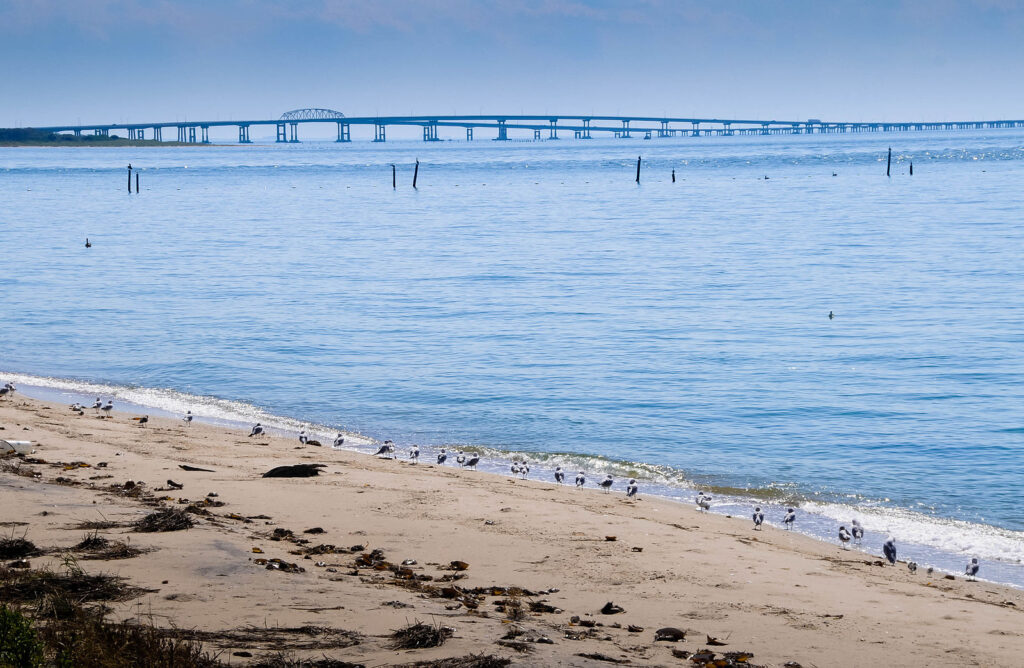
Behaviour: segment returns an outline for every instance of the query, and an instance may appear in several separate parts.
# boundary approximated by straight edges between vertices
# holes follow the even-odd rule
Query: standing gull
[[[858,519],[852,520],[851,533],[853,539],[856,544],[860,544],[864,534],[864,530]]]
[[[145,427],[149,420],[148,414],[143,416],[134,418],[133,419],[138,422],[141,427]]]
[[[189,410],[185,416],[183,417],[183,421],[185,422],[187,426],[191,426],[193,419],[193,415],[191,411]]]
[[[753,521],[755,530],[761,530],[762,525],[764,520],[764,514],[760,507],[756,507],[752,516]]]
[[[636,479],[630,479],[626,489],[627,498],[632,498],[636,497],[638,491],[638,487]]]
[[[605,479],[601,481],[600,485],[603,490],[607,493],[611,488],[613,484],[613,478],[611,474],[608,474]]]
[[[848,544],[851,539],[851,535],[847,530],[845,526],[840,526],[838,534],[839,539],[841,543],[843,549],[849,549]]]
[[[523,480],[527,479],[530,469],[527,462],[523,461],[520,465],[519,470],[520,476]]]
[[[585,486],[585,473],[581,470],[577,475],[575,479],[575,485],[577,488]]]
[[[302,430],[298,436],[299,443],[305,445],[308,441],[308,437],[305,431],[306,430]]]
[[[564,472],[561,466],[557,466],[554,472],[554,477],[557,484],[563,484],[565,476]]]
[[[345,440],[343,434],[339,432],[333,442],[333,448],[341,448],[343,445]]]
[[[890,536],[883,545],[883,553],[885,557],[891,565],[896,565],[897,553],[894,537]]]
[[[420,454],[420,450],[417,445],[413,445],[410,451],[410,458],[413,463],[418,463],[418,459]]]
[[[262,436],[265,432],[264,428],[260,423],[256,423],[252,428],[251,433],[250,431],[249,437],[258,436]]]
[[[92,407],[94,411],[98,411],[102,406],[102,400],[98,397]]]
[[[519,464],[518,461],[513,461],[510,468],[513,477],[517,476],[520,472]]]
[[[475,470],[480,460],[480,456],[475,454],[474,454],[469,457],[465,463],[465,467]]]
[[[978,558],[971,558],[971,562],[967,564],[965,572],[966,576],[970,579],[975,579],[978,573],[980,568],[980,564]]]
[[[456,458],[456,463],[460,466],[465,466],[466,457],[463,451],[458,451]]]
[[[113,404],[112,400],[108,400],[107,404],[100,409],[105,413],[105,417],[111,417],[113,408]]]
[[[788,508],[785,516],[783,522],[784,526],[788,529],[792,529],[796,517],[794,508]]]
[[[394,447],[392,441],[386,439],[375,454],[375,456],[380,456],[382,455],[386,458],[391,458],[394,453]]]
[[[443,465],[448,457],[446,449],[442,448],[437,456],[437,465]]]
[[[706,512],[710,509],[712,497],[709,495],[707,495],[701,490],[695,500],[696,504],[702,512]]]

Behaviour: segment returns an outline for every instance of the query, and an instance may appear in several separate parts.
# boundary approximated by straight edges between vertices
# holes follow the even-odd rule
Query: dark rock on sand
[[[296,464],[276,467],[263,474],[263,478],[295,478],[314,477],[319,475],[321,467],[325,469],[326,465],[320,464]]]

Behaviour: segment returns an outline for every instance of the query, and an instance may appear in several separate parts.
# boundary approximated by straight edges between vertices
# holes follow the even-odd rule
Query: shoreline
[[[59,555],[82,536],[67,526],[103,517],[121,525],[103,532],[151,552],[109,563],[83,562],[89,572],[114,570],[135,585],[157,590],[114,608],[125,619],[141,604],[159,624],[214,631],[245,626],[331,626],[360,633],[358,646],[305,652],[376,665],[486,653],[508,657],[516,665],[595,665],[594,653],[645,665],[679,664],[670,650],[698,651],[708,635],[729,643],[716,651],[752,651],[754,665],[885,665],[898,656],[900,665],[1012,665],[1024,648],[1021,626],[1024,592],[1005,586],[880,566],[866,555],[773,527],[754,532],[746,519],[700,513],[679,503],[641,495],[639,500],[532,480],[516,480],[448,467],[380,459],[351,451],[300,445],[292,438],[250,439],[240,430],[152,417],[144,428],[121,412],[109,419],[18,395],[0,402],[0,437],[35,441],[38,478],[0,473],[0,489],[6,499],[0,519],[39,545],[57,549],[51,556],[31,559],[33,566],[60,562]],[[189,531],[151,534],[127,533],[124,525],[153,510],[109,486],[130,479],[153,491],[156,507],[180,507],[214,491],[225,505],[198,517]],[[394,651],[380,638],[415,619],[452,625],[456,635],[440,648]],[[395,571],[357,566],[358,552],[288,555],[319,543],[381,549],[391,563],[412,559],[413,586]],[[433,596],[429,587],[461,588],[519,587],[534,593],[521,599],[537,607],[514,621],[505,595]],[[272,467],[300,463],[326,463],[321,476],[298,480],[259,477]],[[525,642],[525,653],[497,643],[514,626],[554,644]],[[684,643],[654,642],[653,630],[669,626],[689,631]],[[275,557],[298,564],[305,572],[272,572],[254,561]],[[308,543],[273,539],[273,530],[286,528]],[[610,600],[626,611],[604,616],[599,611]],[[264,654],[272,649],[255,641],[246,651]],[[180,464],[212,469],[208,472],[182,472]],[[467,562],[467,570],[450,571],[453,561]],[[168,491],[168,478],[185,487]],[[302,533],[320,527],[324,535]]]
[[[765,510],[766,524],[781,527],[787,506],[796,506],[799,515],[795,532],[829,545],[835,545],[837,528],[856,516],[867,528],[861,554],[880,559],[882,543],[892,534],[901,545],[902,553],[924,567],[933,567],[939,572],[958,575],[972,556],[980,556],[991,582],[1024,590],[1024,566],[1019,557],[1004,559],[998,552],[1018,554],[1022,539],[1012,530],[926,515],[903,509],[878,509],[862,505],[831,504],[803,498],[789,499],[772,494],[772,490],[725,490],[685,480],[664,479],[664,473],[647,464],[576,453],[514,452],[483,446],[422,446],[424,460],[432,460],[440,447],[448,447],[453,461],[456,449],[482,454],[481,471],[509,479],[509,464],[516,458],[529,458],[533,480],[551,480],[555,464],[562,464],[570,482],[580,468],[586,471],[588,487],[594,487],[606,473],[614,474],[617,491],[630,476],[639,478],[641,493],[691,508],[697,490],[714,493],[713,514],[748,517],[756,504]],[[69,379],[49,378],[7,373],[33,397],[65,404],[75,401],[90,405],[94,396],[115,397],[119,406],[129,405],[133,410],[171,417],[183,413],[185,404],[196,410],[196,419],[220,427],[247,431],[254,422],[262,422],[273,436],[295,439],[302,429],[326,443],[332,441],[336,432],[325,425],[283,416],[241,401],[199,396],[161,388],[131,387]],[[371,455],[384,437],[374,438],[343,429],[346,439],[345,451]],[[922,534],[944,539],[958,549],[947,549],[913,541],[913,537]],[[973,541],[989,540],[989,552],[962,547]],[[398,444],[398,456],[404,459],[406,444]]]

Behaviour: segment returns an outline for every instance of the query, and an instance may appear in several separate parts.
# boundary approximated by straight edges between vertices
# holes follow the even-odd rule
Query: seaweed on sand
[[[164,509],[151,513],[136,522],[133,531],[140,532],[167,532],[188,529],[194,526],[193,520],[184,510],[177,508]]]
[[[454,634],[454,628],[417,622],[392,632],[390,639],[390,647],[394,649],[418,649],[442,646],[446,640]]]

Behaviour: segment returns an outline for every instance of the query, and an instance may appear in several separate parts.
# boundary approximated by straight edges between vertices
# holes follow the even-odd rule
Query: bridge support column
[[[467,127],[466,130],[466,141],[473,141],[473,128],[471,127]]]
[[[669,128],[669,121],[661,121],[661,126],[658,132],[658,137],[663,138],[671,136]]]
[[[177,125],[177,142],[182,143],[186,142],[186,128],[182,125]]]
[[[768,124],[766,123],[762,123],[761,126],[761,132],[760,134],[764,135],[768,135],[769,133]]]
[[[579,137],[581,139],[591,139],[590,128],[591,119],[582,119],[583,128]]]
[[[508,139],[507,133],[506,120],[497,120],[498,130],[498,135],[495,139],[495,141],[507,141]]]
[[[278,143],[282,143],[287,142],[287,135],[286,124],[282,123],[276,123],[276,137],[275,141]]]
[[[210,143],[208,134],[209,126],[201,126],[201,143],[207,144]]]
[[[541,130],[537,129],[534,129],[534,141],[539,141],[541,138]]]
[[[386,141],[386,126],[375,122],[374,131],[374,142],[381,142],[381,143]]]
[[[289,143],[299,143],[298,134],[298,123],[294,122],[289,123],[290,129],[290,136]]]
[[[652,137],[652,130],[648,129],[649,130],[645,130],[644,140],[650,140]]]
[[[81,131],[80,129],[76,129],[73,131],[74,135],[74,136],[79,137],[81,136]]]
[[[439,141],[437,134],[437,122],[435,121],[423,126],[423,137],[424,141]]]
[[[251,143],[249,135],[249,125],[238,125],[239,139],[239,143]]]
[[[629,125],[630,121],[626,120],[622,120],[622,130],[617,136],[621,138],[630,138],[630,129]]]
[[[191,125],[188,129],[188,143],[196,143],[196,127]]]
[[[162,142],[162,127],[158,126],[154,126],[153,131],[153,140]]]
[[[351,142],[350,129],[350,125],[347,123],[337,123],[337,142],[345,142],[343,143]]]
[[[699,122],[693,122],[692,125],[691,136],[696,137],[700,137],[700,131]]]
[[[549,132],[549,140],[558,140],[557,129],[557,119],[552,119],[548,122],[550,123]]]
[[[732,128],[730,123],[723,123],[723,134],[727,136],[733,136],[734,132]]]

